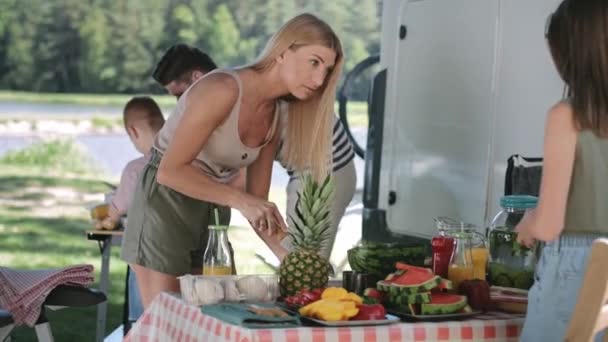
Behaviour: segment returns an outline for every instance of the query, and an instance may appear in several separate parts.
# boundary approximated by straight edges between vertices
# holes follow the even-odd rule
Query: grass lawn
[[[100,263],[99,250],[94,242],[86,240],[84,231],[90,228],[87,211],[83,206],[103,198],[101,194],[109,189],[101,180],[52,175],[20,168],[2,167],[0,171],[0,248],[0,265],[13,268],[30,269],[57,267],[85,263],[94,265],[96,282],[92,287],[98,287]],[[96,307],[67,309],[51,312],[48,316],[56,341],[90,341],[95,339]],[[120,324],[122,315],[122,299],[124,287],[125,265],[118,258],[118,249],[114,248],[110,272],[110,290],[108,306],[108,331]],[[22,327],[17,328],[13,337],[17,341],[37,341],[33,329]]]
[[[69,176],[65,171],[56,173],[23,166],[0,165],[0,265],[13,268],[30,269],[57,267],[83,263],[94,265],[96,282],[92,287],[98,287],[99,275],[101,262],[98,248],[95,242],[86,240],[85,231],[91,228],[87,205],[100,202],[109,188],[103,179],[83,174]],[[56,341],[94,341],[96,322],[96,307],[82,309],[70,308],[48,314],[54,336]],[[237,248],[235,259],[239,274],[252,273],[272,273],[272,269],[254,257],[257,251],[266,248],[249,227],[231,227],[230,239]],[[110,268],[110,285],[106,331],[106,335],[121,324],[126,265],[119,257],[119,248],[113,247]],[[34,330],[26,327],[19,327],[13,334],[14,341],[36,341]]]

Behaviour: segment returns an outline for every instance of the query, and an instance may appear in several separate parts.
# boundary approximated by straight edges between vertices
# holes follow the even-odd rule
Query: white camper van
[[[541,156],[546,110],[562,96],[564,86],[554,68],[544,39],[545,21],[560,0],[383,0],[380,64],[381,70],[373,79],[369,110],[370,122],[365,157],[363,239],[374,241],[412,241],[433,236],[435,232],[434,217],[449,216],[485,228],[498,208],[499,198],[503,195],[507,160],[510,155]]]

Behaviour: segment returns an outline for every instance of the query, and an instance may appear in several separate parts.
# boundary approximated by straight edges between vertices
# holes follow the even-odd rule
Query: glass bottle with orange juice
[[[458,232],[453,232],[453,237],[455,238],[456,246],[452,256],[448,271],[448,279],[453,282],[454,289],[458,289],[460,283],[465,280],[474,279],[474,267],[472,255],[472,233],[463,230]]]
[[[487,246],[485,239],[481,233],[475,232],[473,236],[472,244],[471,249],[471,256],[474,270],[473,271],[473,279],[477,279],[486,280],[487,267],[489,260],[489,249]]]
[[[217,225],[209,226],[209,235],[207,244],[203,259],[203,275],[232,275],[233,261],[229,249],[229,243],[227,233],[227,226]]]

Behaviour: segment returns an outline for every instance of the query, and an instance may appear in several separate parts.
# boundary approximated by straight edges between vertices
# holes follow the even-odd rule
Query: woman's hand
[[[536,240],[532,234],[531,228],[535,221],[535,216],[536,212],[534,208],[531,210],[527,211],[522,219],[516,227],[515,230],[517,233],[517,242],[529,248],[533,247],[536,242]]]
[[[240,211],[249,222],[253,228],[261,232],[266,230],[268,235],[270,236],[280,230],[287,231],[287,227],[283,218],[275,204],[273,203],[248,194],[243,194],[239,204],[234,208]]]

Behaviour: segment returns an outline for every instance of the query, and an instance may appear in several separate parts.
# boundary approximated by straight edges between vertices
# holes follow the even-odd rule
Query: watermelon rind
[[[421,315],[434,315],[449,314],[454,313],[462,309],[467,305],[467,301],[466,296],[454,295],[452,294],[434,293],[431,296],[431,302],[427,303],[423,303],[420,305],[421,311]],[[444,303],[449,299],[453,299],[448,303]],[[433,302],[437,301],[438,303]]]
[[[397,244],[364,242],[363,244],[352,248],[347,251],[347,255],[350,267],[354,272],[371,274],[375,277],[382,279],[388,274],[394,270],[395,263],[399,261],[414,265],[418,265],[422,266],[427,253],[427,248],[424,246],[405,246]]]
[[[441,278],[441,280],[437,287],[437,289],[442,290],[452,290],[453,288],[453,282],[447,279],[443,278]]]
[[[419,293],[409,294],[401,293],[397,293],[394,295],[388,295],[388,303],[394,306],[405,306],[409,304],[418,304],[427,303],[431,301],[431,292],[423,292]]]
[[[428,280],[424,282],[415,284],[407,285],[392,283],[389,281],[381,281],[377,282],[377,287],[379,290],[387,292],[388,294],[395,293],[414,294],[423,292],[427,292],[436,287],[440,284],[441,280],[440,276],[433,276]]]

